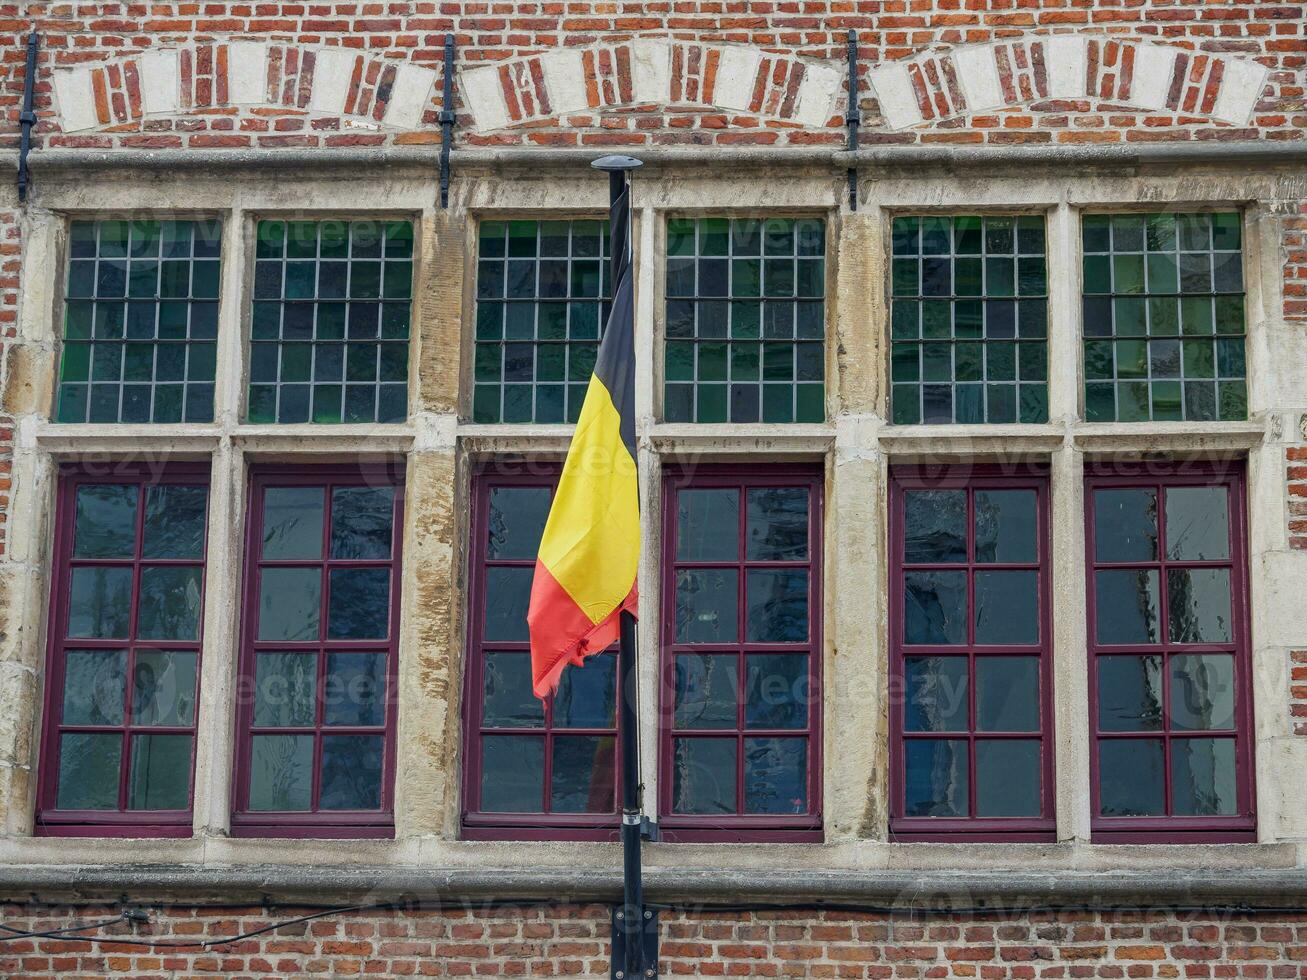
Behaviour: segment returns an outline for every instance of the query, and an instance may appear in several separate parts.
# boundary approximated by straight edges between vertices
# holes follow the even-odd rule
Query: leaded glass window
[[[611,295],[608,228],[606,220],[484,220],[479,226],[473,420],[486,423],[576,422],[591,374]]]
[[[825,224],[818,218],[673,218],[668,225],[666,284],[665,419],[670,422],[820,422],[824,420]]]
[[[56,419],[61,422],[207,422],[213,419],[213,407],[220,272],[220,221],[214,220],[73,221],[70,228],[68,272]]]
[[[1224,213],[1086,215],[1082,223],[1085,417],[1089,421],[1198,420],[1243,420],[1247,415],[1245,372],[1245,319],[1240,214]]]
[[[904,216],[893,221],[891,325],[892,421],[897,424],[1047,422],[1048,310],[1044,219],[1037,215],[1017,216]]]
[[[402,422],[407,416],[408,359],[412,280],[413,225],[406,221],[267,221],[258,223],[250,350],[248,421],[258,423],[323,423]]]

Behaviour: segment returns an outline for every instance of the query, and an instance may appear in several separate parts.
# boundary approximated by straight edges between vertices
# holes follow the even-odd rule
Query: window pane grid
[[[898,693],[892,722],[899,741],[895,763],[894,824],[903,835],[1045,833],[1052,829],[1050,771],[1044,739],[1048,724],[1046,537],[1046,478],[1039,476],[933,478],[902,471],[894,475],[894,536],[897,543],[892,611]]]
[[[825,226],[821,219],[704,217],[669,220],[666,288],[665,413],[666,421],[725,422],[819,422],[824,420]]]
[[[412,286],[413,227],[410,221],[262,222],[258,223],[251,327],[248,420],[257,423],[321,423],[402,422],[407,416],[408,361]]]
[[[593,367],[599,342],[609,314],[611,298],[609,226],[607,220],[483,220],[478,229],[477,306],[475,331],[473,421],[489,423],[549,423],[576,422]]]
[[[311,823],[334,826],[379,824],[389,819],[394,726],[398,528],[396,514],[402,510],[402,487],[392,476],[354,471],[336,476],[256,477],[255,557],[248,594],[250,622],[243,684],[248,693],[242,704],[242,773],[238,825]]]
[[[212,422],[220,264],[221,223],[215,219],[175,221],[73,221],[70,227],[63,338],[56,417],[59,422]]]
[[[51,763],[42,771],[41,824],[96,823],[187,826],[190,802],[203,602],[207,473],[195,468],[175,468],[171,475],[97,478],[70,473],[62,479],[55,589],[56,625],[52,634],[47,755]]]
[[[1097,819],[1104,828],[1137,818],[1229,823],[1247,812],[1247,751],[1243,734],[1247,678],[1239,587],[1241,576],[1236,563],[1242,547],[1233,478],[1123,481],[1089,477],[1090,641],[1093,675]],[[1196,491],[1204,495],[1206,509],[1185,511],[1179,496]],[[1205,553],[1184,554],[1186,537],[1205,537]]]
[[[1241,420],[1246,418],[1245,309],[1240,214],[1232,212],[1085,215],[1082,223],[1085,414],[1087,421],[1192,420]]]
[[[674,824],[692,827],[714,817],[751,826],[802,829],[817,812],[819,706],[816,624],[813,619],[819,587],[819,526],[815,497],[820,484],[814,476],[795,479],[715,476],[676,479],[668,486],[669,642],[664,696],[672,706],[663,741],[664,774],[663,811]]]
[[[1043,216],[1019,216],[904,216],[893,221],[891,284],[891,340],[892,420],[895,424],[1047,422],[1047,280]]]

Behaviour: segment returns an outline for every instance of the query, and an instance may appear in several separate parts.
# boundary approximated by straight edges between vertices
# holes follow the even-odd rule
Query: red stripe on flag
[[[528,615],[533,640],[531,652],[532,660],[533,690],[537,697],[543,698],[556,691],[563,669],[569,665],[580,665],[586,657],[603,652],[619,639],[619,615],[624,609],[635,615],[637,603],[637,587],[633,587],[621,605],[598,624],[593,623],[542,562],[537,560]],[[534,639],[546,636],[551,639],[546,649]]]

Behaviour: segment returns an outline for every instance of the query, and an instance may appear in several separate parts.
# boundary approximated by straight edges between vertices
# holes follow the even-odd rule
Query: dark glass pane
[[[1098,729],[1105,732],[1154,731],[1163,728],[1161,657],[1155,656],[1119,656],[1101,657],[1097,659]]]
[[[808,639],[808,574],[806,570],[775,569],[750,569],[747,573],[747,639],[751,642],[802,642]]]
[[[905,661],[905,704],[904,727],[907,732],[939,732],[966,731],[969,727],[969,697],[968,664],[967,657],[908,657]]]
[[[198,566],[146,566],[141,569],[137,630],[137,637],[145,639],[195,640],[199,639],[199,623],[202,601],[202,569]]]
[[[1100,739],[1099,746],[1099,812],[1104,817],[1155,816],[1165,814],[1164,742],[1159,739]]]
[[[332,652],[327,655],[326,675],[323,698],[324,704],[323,725],[358,726],[379,726],[384,724],[387,698],[386,655],[381,653]]]
[[[1015,739],[980,739],[975,742],[976,762],[976,816],[980,818],[993,817],[1039,817],[1042,809],[1041,778],[1041,743],[1037,740]]]
[[[135,555],[136,524],[139,489],[135,484],[80,485],[76,492],[76,509],[73,558],[129,558]]]
[[[1227,654],[1191,654],[1171,656],[1168,663],[1170,674],[1170,720],[1172,728],[1180,730],[1202,730],[1233,729],[1235,725],[1235,690],[1234,657]]]
[[[550,810],[559,813],[612,813],[615,808],[615,738],[611,736],[558,736],[552,742],[552,782],[550,796]]]
[[[746,656],[745,711],[745,724],[746,728],[797,729],[805,728],[808,723],[808,707],[816,692],[812,690],[808,669],[809,659],[808,654],[750,654]]]
[[[491,642],[504,641],[529,641],[529,634],[526,618],[534,572],[532,567],[490,567],[486,569],[484,639]]]
[[[203,555],[208,487],[202,486],[163,485],[151,486],[147,491],[143,538],[143,557],[173,559],[199,558]]]
[[[1034,563],[1038,561],[1037,525],[1037,496],[1034,490],[978,490],[975,494],[975,558],[976,562],[1023,563]]]
[[[563,672],[554,702],[552,722],[555,728],[609,728],[615,726],[617,659],[615,655],[602,654],[587,658],[582,665],[570,667]]]
[[[126,638],[129,631],[133,573],[131,567],[76,567],[71,570],[69,613],[67,632],[70,638]]]
[[[261,652],[256,657],[253,727],[308,727],[315,724],[318,659],[318,654],[311,652]]]
[[[336,487],[332,492],[331,557],[335,559],[385,559],[390,557],[394,506],[394,490],[390,487]]]
[[[322,767],[320,808],[324,810],[377,810],[380,806],[384,740],[382,736],[353,735],[327,735],[322,738]]]
[[[107,734],[69,733],[62,734],[59,741],[59,768],[56,807],[62,810],[113,810],[118,808],[119,784],[121,769],[122,735],[116,732]]]
[[[532,694],[532,681],[530,655],[525,652],[485,652],[484,657],[482,726],[487,727],[537,727],[543,725],[544,718],[543,703]],[[563,672],[564,679],[577,670],[574,666]]]
[[[686,489],[677,491],[677,561],[734,561],[738,559],[739,515],[739,490],[732,488],[717,489]]]
[[[128,808],[134,810],[183,810],[189,806],[192,751],[192,736],[182,734],[146,734],[133,736],[131,740],[131,769],[129,781]]]
[[[538,548],[551,503],[551,491],[545,487],[494,487],[489,492],[489,516],[486,555],[488,559],[533,559],[537,556]]]
[[[311,641],[319,638],[322,579],[320,570],[316,568],[264,568],[260,574],[260,591],[258,639],[263,640],[286,641]]]
[[[1238,809],[1235,739],[1179,738],[1171,742],[1173,813],[1178,816],[1201,816],[1234,815]]]
[[[969,815],[969,779],[967,742],[963,740],[945,739],[909,739],[905,744],[905,817],[965,817]]]
[[[322,487],[270,487],[264,493],[262,558],[266,560],[317,559],[322,558],[324,491]]]
[[[747,560],[780,561],[801,561],[806,559],[808,554],[808,490],[801,488],[759,488],[747,490]]]
[[[736,642],[738,635],[738,572],[734,569],[682,569],[677,572],[676,585],[676,642],[682,643]]]
[[[256,735],[252,737],[249,807],[250,811],[309,811],[312,805],[314,739],[313,735]]]
[[[808,777],[807,738],[745,738],[744,743],[744,782],[745,812],[752,814],[802,814],[808,810],[807,781]]]
[[[674,726],[679,729],[734,729],[737,725],[739,691],[738,674],[738,659],[735,654],[715,655],[701,655],[683,654],[675,658],[675,709]]]
[[[1159,616],[1159,582],[1157,569],[1096,571],[1095,576],[1096,602],[1096,632],[1098,643],[1105,644],[1156,643],[1160,641]]]
[[[137,649],[133,671],[133,707],[134,723],[139,726],[189,726],[195,723],[197,655],[194,651],[170,651]],[[66,712],[64,722],[68,723]]]
[[[1167,557],[1172,560],[1220,560],[1230,558],[1228,489],[1219,487],[1172,487],[1165,491],[1166,517]]]
[[[904,574],[905,614],[904,641],[909,644],[962,644],[967,640],[967,572],[910,572]]]
[[[1002,732],[1035,732],[1040,730],[1040,660],[1036,657],[986,657],[977,657],[975,666],[976,676],[976,727],[979,731]]]
[[[481,810],[487,812],[540,812],[543,807],[544,750],[545,739],[541,736],[488,736],[482,738]]]
[[[61,722],[65,725],[122,725],[124,718],[126,653],[121,650],[68,650],[65,654],[65,670]]]
[[[332,639],[380,639],[389,635],[391,569],[387,567],[333,569],[330,573],[330,605],[328,617],[328,637]]]
[[[1034,571],[983,571],[975,573],[975,642],[979,644],[1033,644],[1039,642],[1039,573]]]
[[[910,564],[919,563],[959,563],[967,561],[967,503],[965,490],[930,490],[905,492],[905,562]]]
[[[733,738],[682,738],[674,740],[672,812],[684,814],[733,814],[737,812],[737,741]]]
[[[1231,591],[1230,570],[1225,568],[1184,569],[1171,568],[1167,570],[1168,588],[1169,636],[1172,643],[1229,643],[1232,638]]]
[[[1157,560],[1158,518],[1156,491],[1151,489],[1118,489],[1114,490],[1095,490],[1094,495],[1095,544],[1095,560],[1101,562],[1152,561]]]

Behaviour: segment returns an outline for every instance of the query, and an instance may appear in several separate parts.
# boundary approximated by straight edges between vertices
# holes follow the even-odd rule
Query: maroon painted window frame
[[[823,818],[823,633],[825,472],[821,462],[757,464],[707,464],[665,467],[663,480],[661,561],[662,615],[660,626],[659,771],[659,827],[663,839],[670,842],[708,842],[823,843]],[[804,735],[808,739],[807,782],[808,813],[797,815],[704,815],[676,814],[673,809],[676,680],[675,655],[679,653],[806,653],[808,657],[808,708],[806,729],[772,731],[748,729],[742,721],[743,707],[735,728],[714,729],[711,734],[760,737]],[[748,489],[803,487],[809,491],[807,562],[750,561],[745,559],[747,512],[741,507],[737,561],[681,562],[677,560],[678,491],[686,489],[739,488],[743,495]],[[680,643],[676,641],[676,585],[678,569],[686,565],[738,567],[737,642],[724,644]],[[794,566],[801,564],[808,569],[808,640],[805,644],[746,641],[745,569]],[[736,799],[743,801],[744,753],[737,749]],[[745,672],[740,671],[738,683],[744,683]]]
[[[619,731],[616,711],[613,727],[600,729],[553,728],[553,697],[545,705],[544,725],[525,730],[484,726],[483,683],[486,652],[522,652],[528,647],[520,641],[486,641],[485,636],[485,593],[488,567],[535,568],[535,558],[489,558],[488,550],[491,492],[497,488],[542,488],[555,491],[563,465],[559,462],[526,460],[512,461],[501,460],[479,463],[473,475],[471,535],[467,575],[469,587],[466,666],[464,671],[463,708],[464,759],[462,781],[461,837],[468,840],[583,841],[616,841],[621,823],[617,795],[620,784],[620,752],[614,752],[614,801],[611,813],[498,812],[481,810],[483,766],[481,748],[483,735],[520,732],[545,738],[544,756],[546,769],[543,785],[545,791],[550,790],[551,743],[556,731],[572,735],[613,735],[615,748]]]
[[[403,459],[351,465],[325,464],[264,464],[250,468],[245,535],[242,615],[233,796],[232,833],[235,837],[376,839],[393,837],[399,635],[405,488]],[[367,730],[384,736],[380,807],[374,811],[250,811],[248,807],[251,772],[256,655],[257,649],[320,651],[321,662],[331,650],[386,651],[387,659],[384,726]],[[272,563],[285,566],[325,565],[324,580],[334,567],[391,566],[388,639],[384,640],[334,640],[326,638],[329,590],[324,584],[321,594],[321,639],[301,642],[256,640],[258,623],[258,598],[264,491],[271,487],[320,487],[326,487],[322,559],[286,560]],[[330,559],[331,488],[335,486],[391,486],[394,490],[391,559],[385,561]],[[321,738],[325,729],[319,709],[314,727],[302,731],[315,737],[313,787],[321,780]],[[319,664],[316,697],[321,703],[323,667]],[[341,734],[351,734],[356,726],[343,726]]]
[[[121,462],[102,464],[64,464],[60,467],[56,503],[47,651],[47,661],[35,835],[164,838],[190,837],[193,833],[193,805],[199,693],[201,682],[204,622],[203,597],[207,582],[207,533],[204,539],[204,550],[198,559],[145,559],[140,555],[145,507],[138,503],[135,558],[129,559],[73,559],[77,488],[84,485],[137,484],[143,493],[152,485],[173,484],[210,487],[210,466],[206,463],[168,463],[161,465]],[[59,775],[58,742],[65,727],[62,723],[65,651],[69,648],[128,649],[125,677],[125,708],[122,726],[96,726],[97,731],[121,730],[126,742],[136,730],[156,734],[189,734],[192,740],[189,804],[185,810],[57,810],[56,803]],[[130,720],[134,655],[137,649],[193,649],[196,654],[196,714],[190,726],[136,728]],[[73,565],[113,565],[133,568],[132,637],[126,640],[70,639],[66,637],[71,595],[70,578]],[[201,571],[201,595],[196,641],[136,639],[135,635],[141,565],[198,565]],[[130,773],[130,752],[124,751],[120,758],[120,800]]]
[[[1085,507],[1088,668],[1091,757],[1091,836],[1096,843],[1245,843],[1257,840],[1248,576],[1248,542],[1246,468],[1244,460],[1127,463],[1118,461],[1091,464],[1086,467],[1084,503]],[[1221,816],[1100,817],[1100,741],[1097,667],[1103,655],[1131,653],[1162,653],[1162,731],[1136,732],[1135,737],[1163,738],[1167,803],[1170,799],[1171,743],[1175,738],[1169,716],[1169,657],[1175,653],[1233,652],[1234,664],[1234,707],[1237,814]],[[1174,567],[1228,567],[1231,571],[1232,642],[1224,644],[1182,644],[1169,641],[1166,569]],[[1147,566],[1159,570],[1159,644],[1099,645],[1096,633],[1095,570],[1117,568]],[[1230,558],[1211,562],[1166,559],[1166,524],[1162,493],[1168,488],[1226,486],[1229,500]],[[1096,562],[1094,492],[1101,489],[1150,487],[1158,489],[1158,560],[1150,562],[1104,563]],[[1190,732],[1192,738],[1212,734],[1204,729]],[[1120,732],[1107,737],[1132,737]]]
[[[901,465],[890,469],[890,498],[889,629],[892,696],[890,710],[891,838],[898,841],[977,842],[1048,842],[1056,839],[1055,785],[1055,736],[1052,711],[1051,528],[1048,466],[1043,464],[1013,465],[960,463],[933,466]],[[1041,741],[1041,811],[1039,817],[906,817],[906,785],[905,746],[908,737],[932,737],[926,733],[906,733],[906,653],[922,655],[934,652],[968,658],[968,726],[965,730],[938,733],[937,737],[968,740],[969,808],[973,814],[976,806],[976,739],[996,736],[976,730],[976,656],[1026,654],[1039,656],[1039,732],[1011,736]],[[966,571],[968,580],[967,644],[947,646],[906,646],[904,635],[905,613],[905,493],[912,490],[964,489],[968,492],[967,541],[968,560],[965,564],[913,564],[910,569]],[[975,630],[974,604],[975,572],[1014,568],[1037,569],[1039,574],[1039,645],[978,645],[972,641]],[[1038,512],[1036,527],[1037,564],[977,563],[975,549],[974,493],[985,490],[1035,490]]]

